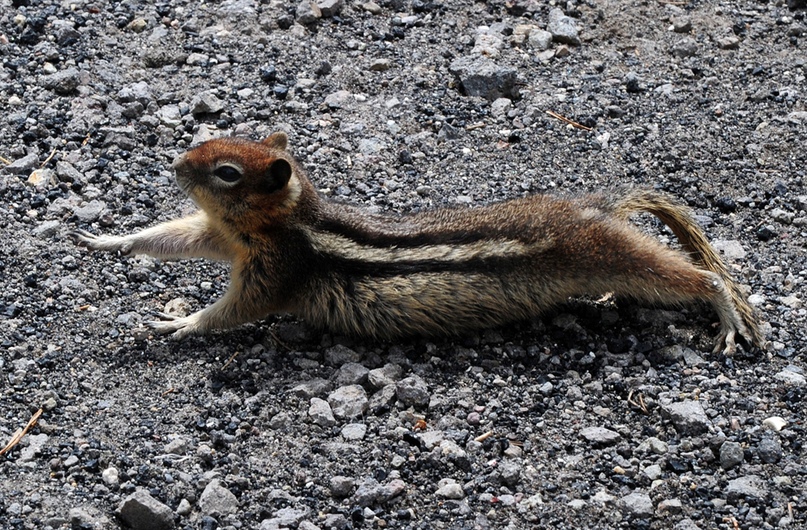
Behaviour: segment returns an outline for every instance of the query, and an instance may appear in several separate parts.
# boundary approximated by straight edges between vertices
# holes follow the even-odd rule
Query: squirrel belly
[[[595,194],[572,199],[539,195],[473,208],[445,208],[413,214],[382,216],[321,198],[287,148],[287,135],[276,132],[261,143],[232,138],[209,141],[179,157],[174,164],[179,185],[201,209],[199,213],[125,236],[95,236],[82,230],[72,234],[77,243],[92,249],[165,257],[207,257],[232,261],[232,279],[223,298],[193,315],[150,323],[158,331],[181,336],[235,326],[276,313],[291,312],[314,326],[358,336],[385,339],[414,335],[453,335],[535,317],[572,296],[612,294],[655,305],[677,305],[700,301],[712,304],[722,326],[715,351],[734,352],[738,334],[754,347],[764,343],[751,306],[687,209],[662,193],[634,189],[615,198]],[[637,229],[627,218],[638,211],[652,214],[672,228],[684,251],[673,250]]]

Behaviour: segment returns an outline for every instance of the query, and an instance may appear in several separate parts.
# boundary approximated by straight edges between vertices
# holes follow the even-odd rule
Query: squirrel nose
[[[173,168],[171,169],[177,170],[185,161],[186,157],[186,153],[183,153],[176,157],[172,163],[171,167]]]

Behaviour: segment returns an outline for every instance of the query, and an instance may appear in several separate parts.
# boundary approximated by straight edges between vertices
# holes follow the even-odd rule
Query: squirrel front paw
[[[132,242],[125,237],[102,235],[95,235],[84,230],[78,229],[68,234],[75,244],[92,250],[117,251],[124,255],[130,254],[132,249]]]
[[[160,312],[156,315],[165,320],[151,321],[147,321],[146,325],[153,329],[158,333],[163,334],[171,334],[171,338],[175,340],[180,340],[190,335],[198,333],[198,318],[196,314],[185,317],[179,317],[169,314]]]

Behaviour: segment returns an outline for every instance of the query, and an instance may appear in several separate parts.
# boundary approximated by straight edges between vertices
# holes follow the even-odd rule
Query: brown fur
[[[613,293],[653,304],[673,305],[701,300],[712,303],[722,323],[717,348],[732,353],[738,333],[756,347],[763,343],[752,310],[726,268],[686,209],[662,194],[646,190],[629,191],[617,200],[594,194],[574,200],[540,195],[474,208],[445,208],[416,214],[380,216],[320,198],[302,170],[287,151],[287,136],[278,132],[261,143],[222,138],[205,143],[178,158],[174,165],[179,185],[203,209],[200,213],[128,236],[94,236],[86,232],[76,232],[77,242],[90,248],[167,257],[207,257],[232,260],[232,282],[224,298],[192,316],[151,323],[160,332],[173,332],[176,337],[234,326],[275,313],[292,312],[314,325],[343,333],[389,339],[410,335],[456,334],[533,317],[573,296]],[[627,219],[634,212],[649,212],[671,227],[688,255],[674,250],[637,230]]]

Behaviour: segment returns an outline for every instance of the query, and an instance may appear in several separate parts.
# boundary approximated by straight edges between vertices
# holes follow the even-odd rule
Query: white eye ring
[[[212,174],[221,181],[226,184],[234,184],[243,178],[243,170],[241,166],[230,162],[226,162],[219,165],[213,170]]]

